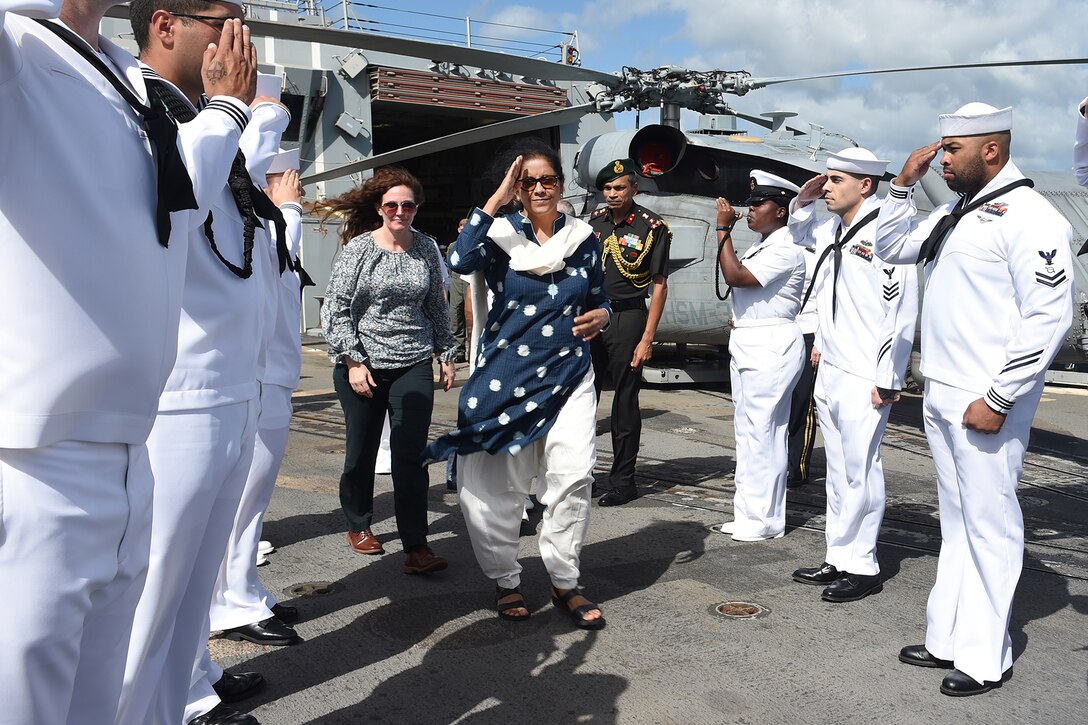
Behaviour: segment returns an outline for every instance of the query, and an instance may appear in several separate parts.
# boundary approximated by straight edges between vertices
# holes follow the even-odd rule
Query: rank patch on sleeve
[[[1053,260],[1057,253],[1057,249],[1047,252],[1039,249],[1038,255],[1044,260],[1044,269],[1035,273],[1037,283],[1051,288],[1055,288],[1067,280],[1067,276],[1064,269],[1057,269],[1052,265]]]
[[[882,270],[888,278],[888,281],[883,284],[883,298],[885,302],[891,302],[899,295],[900,289],[899,281],[893,279],[894,270],[886,267]]]

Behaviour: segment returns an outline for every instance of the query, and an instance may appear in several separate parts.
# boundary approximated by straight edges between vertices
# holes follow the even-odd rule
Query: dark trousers
[[[468,285],[459,274],[451,273],[449,296],[450,318],[450,328],[454,338],[454,346],[457,350],[459,356],[467,356],[468,349],[466,345],[466,314],[465,310],[466,294]]]
[[[641,435],[641,416],[639,404],[639,395],[642,379],[642,370],[630,367],[634,351],[645,330],[647,312],[644,307],[625,310],[613,314],[610,328],[593,340],[591,347],[598,401],[606,372],[613,380],[614,394],[611,415],[611,435],[614,458],[609,480],[613,490],[632,490],[635,486],[634,476]]]
[[[803,334],[806,351],[801,376],[792,393],[788,433],[788,458],[789,464],[787,480],[791,482],[809,479],[810,463],[815,440],[816,418],[814,403],[814,387],[816,371],[811,364],[811,357],[814,341],[814,334]]]
[[[344,469],[340,481],[340,498],[350,532],[370,529],[373,520],[374,470],[386,412],[390,415],[391,431],[390,442],[394,505],[398,532],[405,550],[425,543],[428,531],[427,518],[428,476],[420,461],[420,456],[427,443],[433,407],[434,385],[432,363],[428,360],[405,368],[389,369],[370,369],[376,383],[372,399],[359,395],[349,386],[347,366],[337,364],[333,372],[333,381],[345,418],[346,440]]]

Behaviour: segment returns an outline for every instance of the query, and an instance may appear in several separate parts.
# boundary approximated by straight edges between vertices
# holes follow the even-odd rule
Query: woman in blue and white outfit
[[[480,273],[495,297],[479,343],[476,367],[461,393],[457,429],[433,443],[427,455],[440,461],[456,453],[461,504],[476,557],[486,576],[496,581],[498,614],[505,619],[526,620],[531,614],[519,589],[521,567],[517,560],[520,523],[524,500],[535,476],[538,496],[546,508],[539,542],[540,554],[552,581],[551,601],[584,629],[599,629],[606,623],[600,609],[579,592],[579,556],[588,525],[595,460],[595,397],[588,342],[609,324],[610,313],[595,236],[588,224],[558,212],[557,205],[564,188],[561,163],[555,151],[538,142],[516,155],[499,187],[483,207],[473,210],[450,255],[450,267],[456,273]],[[499,208],[519,200],[524,211],[496,217]]]

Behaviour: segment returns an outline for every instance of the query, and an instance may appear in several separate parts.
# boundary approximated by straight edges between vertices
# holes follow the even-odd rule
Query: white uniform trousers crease
[[[0,568],[5,595],[0,598],[0,723],[7,725],[48,725],[114,722],[132,621],[147,569],[151,519],[152,477],[144,445],[66,441],[34,449],[0,449]]]
[[[150,563],[144,592],[136,611],[118,720],[123,725],[176,725],[181,722],[189,692],[194,662],[206,645],[209,628],[209,602],[251,462],[256,431],[256,399],[207,409],[159,413],[148,442],[152,468],[156,475]]]
[[[589,523],[593,469],[596,463],[595,430],[596,400],[591,369],[570,396],[547,435],[515,455],[476,453],[457,457],[460,502],[476,557],[485,575],[506,589],[519,586],[521,567],[517,560],[521,517],[525,499],[531,491],[533,479],[537,479],[537,495],[545,508],[539,540],[541,558],[554,587],[568,589],[578,586],[580,553]]]
[[[825,534],[827,549],[825,560],[841,571],[867,576],[879,573],[876,546],[885,507],[885,484],[879,447],[890,415],[890,406],[875,410],[871,401],[873,381],[842,370],[822,361],[816,384],[815,399],[826,456],[827,517]]]
[[[1022,568],[1024,548],[1024,523],[1016,494],[1030,429],[1043,386],[1019,398],[999,433],[990,435],[968,430],[961,424],[964,411],[979,395],[928,379],[924,399],[925,426],[937,473],[942,542],[936,580],[928,600],[926,647],[935,657],[954,661],[956,668],[980,682],[997,681],[1012,664],[1011,640],[1008,629],[1013,597]]]
[[[733,533],[735,537],[774,537],[785,530],[785,503],[788,462],[788,425],[792,390],[800,376],[805,347],[800,329],[795,323],[761,327],[738,327],[732,331],[729,342],[731,391],[735,410],[734,424],[736,445],[736,459]]]

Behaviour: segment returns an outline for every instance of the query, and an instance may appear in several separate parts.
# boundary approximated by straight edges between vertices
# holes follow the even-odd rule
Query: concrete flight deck
[[[262,672],[269,684],[262,693],[236,706],[250,710],[265,725],[385,723],[400,724],[701,723],[1086,723],[1088,713],[1088,390],[1048,386],[1037,418],[1019,495],[1026,519],[1027,548],[1011,626],[1016,658],[1012,680],[977,698],[949,698],[937,691],[945,671],[904,666],[895,659],[901,646],[924,642],[926,596],[934,580],[940,540],[934,472],[921,426],[920,395],[908,395],[894,410],[883,448],[888,498],[878,557],[886,580],[883,591],[858,602],[834,605],[819,600],[820,588],[794,583],[789,576],[796,567],[820,564],[824,551],[823,459],[818,438],[812,484],[789,492],[786,537],[759,543],[737,543],[710,528],[732,517],[733,407],[726,386],[644,389],[644,429],[638,481],[641,498],[627,506],[594,510],[582,561],[585,594],[601,604],[609,625],[601,632],[581,632],[548,601],[548,582],[532,535],[522,537],[523,591],[534,614],[528,622],[501,622],[494,613],[494,588],[476,566],[455,495],[445,491],[445,466],[430,467],[431,546],[450,561],[449,570],[429,577],[403,575],[389,476],[377,476],[374,530],[388,553],[376,558],[350,552],[337,492],[343,452],[343,421],[321,343],[309,340],[288,449],[263,533],[278,548],[260,573],[269,590],[301,610],[300,645],[280,649],[213,639],[212,652],[225,667]],[[433,435],[455,423],[457,391],[436,392]],[[598,475],[601,481],[611,461],[607,418],[611,393],[600,406]],[[723,617],[715,609],[728,601],[756,606],[733,608],[752,617]]]

